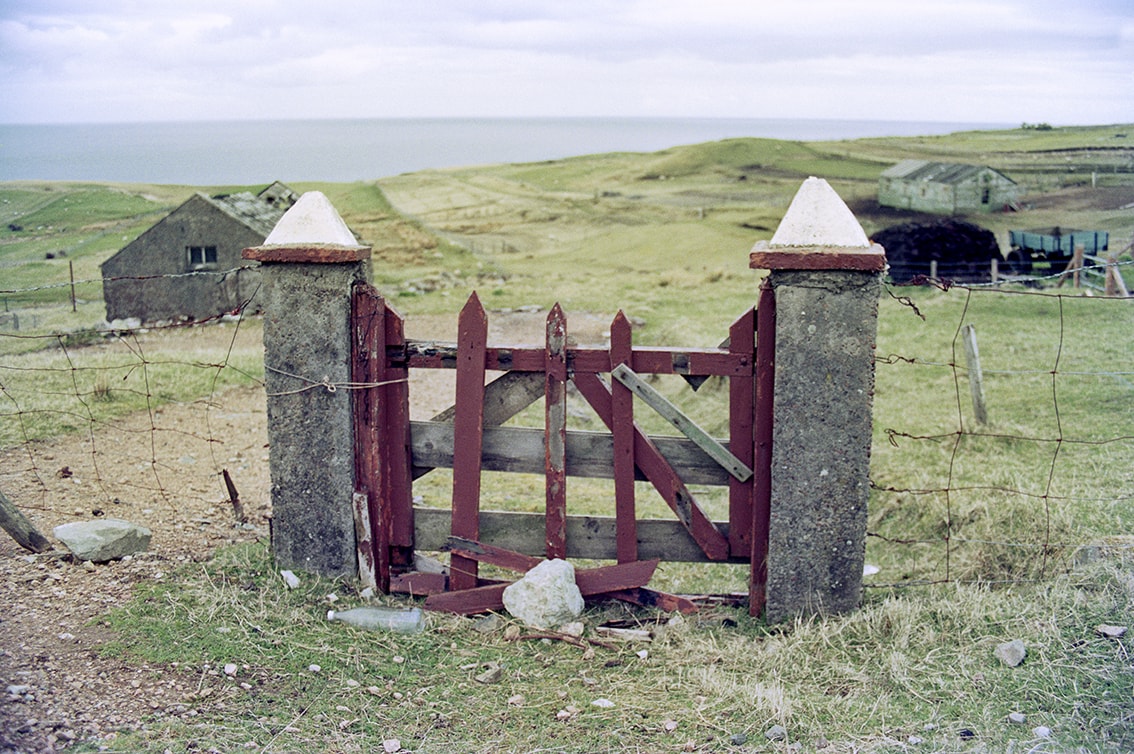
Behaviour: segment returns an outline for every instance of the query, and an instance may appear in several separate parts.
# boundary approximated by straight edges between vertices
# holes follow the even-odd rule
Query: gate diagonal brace
[[[620,364],[611,371],[611,375],[640,398],[705,452],[741,483],[752,477],[753,471],[721,444],[707,433],[656,390],[645,382],[625,364]]]

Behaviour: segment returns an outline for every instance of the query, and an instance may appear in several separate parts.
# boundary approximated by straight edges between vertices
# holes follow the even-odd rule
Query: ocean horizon
[[[487,164],[531,162],[610,152],[652,152],[676,146],[743,137],[822,141],[894,136],[931,136],[961,131],[1012,128],[1010,124],[913,121],[719,118],[447,118],[172,122],[105,124],[0,124],[0,181],[35,180],[86,181],[214,186],[314,181],[339,182],[367,181],[415,171]]]

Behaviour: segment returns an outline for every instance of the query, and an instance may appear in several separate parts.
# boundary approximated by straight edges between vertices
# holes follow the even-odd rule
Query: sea
[[[700,118],[575,118],[458,118],[226,121],[101,124],[0,124],[0,181],[35,180],[84,181],[219,186],[311,181],[344,182],[364,181],[428,169],[541,161],[608,152],[653,152],[671,147],[738,137],[757,137],[803,141],[822,141],[891,136],[929,136],[960,131],[1009,128],[1008,124],[863,120]]]

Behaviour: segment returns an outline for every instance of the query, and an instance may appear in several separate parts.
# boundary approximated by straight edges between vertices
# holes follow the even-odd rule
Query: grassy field
[[[1098,624],[1128,625],[1134,606],[1134,475],[1134,359],[1132,302],[1020,287],[1003,291],[889,288],[880,305],[868,562],[876,567],[860,611],[845,617],[768,627],[734,608],[712,608],[682,622],[616,605],[595,605],[584,615],[588,628],[619,619],[653,629],[654,641],[607,647],[517,637],[509,624],[433,615],[428,632],[413,638],[364,632],[324,621],[330,592],[340,606],[362,602],[355,585],[308,578],[297,591],[283,588],[263,543],[222,550],[214,560],[182,569],[106,617],[117,638],[105,650],[199,672],[199,689],[185,703],[197,712],[118,737],[112,751],[376,751],[391,738],[414,752],[950,751],[1119,752],[1134,749],[1134,644],[1098,635]],[[455,313],[473,288],[496,311],[561,302],[568,312],[612,315],[620,308],[642,323],[634,335],[639,344],[715,345],[754,298],[760,275],[746,267],[752,243],[770,238],[799,183],[810,174],[828,178],[870,233],[908,218],[872,206],[879,172],[904,157],[980,162],[1002,169],[1030,190],[1022,212],[970,218],[1004,237],[1009,227],[1070,226],[1108,230],[1117,248],[1134,234],[1134,175],[1124,138],[1134,125],[818,143],[739,139],[643,154],[610,154],[541,163],[426,172],[358,184],[291,184],[298,190],[322,190],[374,250],[373,281],[407,316]],[[70,311],[69,261],[78,280],[95,280],[99,263],[196,189],[189,187],[0,184],[7,228],[0,228],[5,307],[26,325],[0,332],[3,393],[30,409],[0,421],[0,446],[53,435],[157,401],[183,400],[262,375],[262,355],[243,349],[222,366],[201,364],[176,330],[151,354],[155,389],[133,391],[137,360],[116,361],[89,330],[102,317],[97,283],[81,284],[77,312]],[[744,569],[664,564],[652,586],[679,592],[744,590]],[[967,323],[978,332],[991,421],[975,424],[958,332]],[[714,433],[725,426],[710,385],[695,396],[676,382],[666,392]],[[570,481],[572,513],[610,513],[610,485]],[[501,504],[528,510],[543,498],[538,481],[509,479],[492,493]],[[1029,658],[1017,669],[1000,664],[992,650],[1012,638],[1025,642]],[[414,486],[416,494],[445,497],[441,476]],[[643,489],[644,515],[664,516],[667,510]],[[475,679],[493,664],[502,672],[492,684]],[[710,494],[705,505],[718,517],[724,502]],[[787,729],[783,741],[765,737],[774,724]]]

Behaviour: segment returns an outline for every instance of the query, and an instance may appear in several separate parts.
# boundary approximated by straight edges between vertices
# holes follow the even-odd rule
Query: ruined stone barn
[[[108,321],[133,318],[146,322],[165,320],[202,320],[245,307],[247,311],[260,311],[253,295],[260,283],[260,274],[255,264],[241,258],[242,249],[261,244],[279,219],[298,200],[298,195],[285,185],[277,181],[256,194],[245,192],[213,196],[197,193],[102,264],[103,289]]]
[[[998,211],[1015,206],[1019,198],[1019,187],[1013,180],[991,167],[966,164],[935,162],[911,159],[902,161],[882,173],[879,180],[878,201],[881,206],[946,215],[954,215]]]

